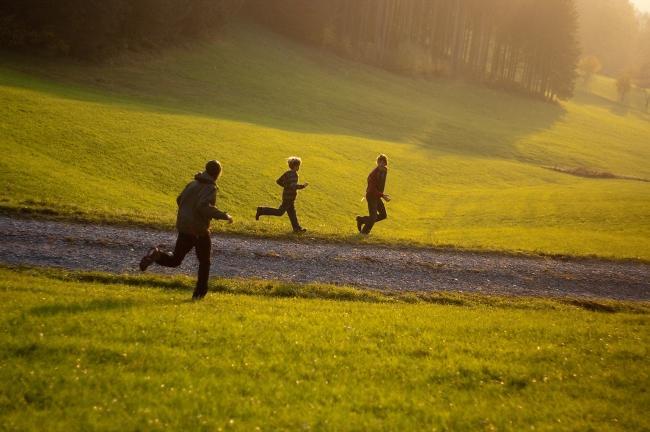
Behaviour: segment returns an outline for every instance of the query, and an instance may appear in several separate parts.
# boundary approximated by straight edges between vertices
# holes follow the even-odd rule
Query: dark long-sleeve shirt
[[[295,201],[297,194],[297,190],[304,189],[305,186],[298,183],[298,176],[297,172],[292,170],[287,170],[281,177],[277,179],[276,183],[283,188],[283,192],[282,197],[283,201]]]
[[[387,176],[387,168],[378,166],[369,174],[368,179],[368,184],[366,192],[366,198],[380,198],[384,196],[385,185]]]

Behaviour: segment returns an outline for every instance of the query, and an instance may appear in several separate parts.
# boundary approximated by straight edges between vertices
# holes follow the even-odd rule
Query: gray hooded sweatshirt
[[[227,220],[229,216],[215,207],[218,187],[217,188],[215,179],[205,172],[196,174],[194,180],[187,185],[181,194],[177,197],[178,210],[176,226],[179,232],[196,236],[209,235],[210,219]]]

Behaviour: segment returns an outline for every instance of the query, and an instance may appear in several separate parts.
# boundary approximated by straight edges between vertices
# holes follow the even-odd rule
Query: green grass
[[[214,281],[211,294],[201,303],[189,303],[191,281],[187,278],[141,277],[0,268],[0,425],[9,430],[377,430],[648,430],[648,385],[647,350],[650,342],[648,304],[636,303],[503,298],[462,295],[403,296],[316,285],[302,286],[240,280]]]
[[[0,177],[0,206],[9,211],[29,210],[88,220],[173,226],[176,194],[208,158],[219,158],[225,165],[219,205],[237,218],[231,231],[256,235],[282,235],[288,231],[288,221],[267,219],[255,224],[254,207],[278,203],[280,192],[273,181],[285,170],[284,158],[296,153],[305,159],[300,177],[312,185],[299,196],[298,211],[304,225],[316,236],[355,242],[354,214],[364,212],[365,179],[378,152],[386,152],[392,160],[387,189],[395,199],[389,206],[389,219],[378,226],[370,241],[585,256],[650,259],[650,184],[637,181],[581,178],[548,170],[543,166],[582,167],[628,176],[650,179],[650,116],[639,109],[638,94],[631,94],[628,106],[617,103],[613,80],[600,77],[578,89],[576,99],[555,106],[477,86],[443,80],[431,81],[401,77],[340,59],[242,24],[230,28],[219,40],[170,49],[160,53],[137,55],[102,66],[0,56]]]

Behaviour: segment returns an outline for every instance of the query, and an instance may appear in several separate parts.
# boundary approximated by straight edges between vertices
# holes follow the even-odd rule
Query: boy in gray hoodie
[[[226,220],[230,223],[234,221],[230,215],[215,208],[218,188],[216,182],[222,171],[221,163],[215,160],[207,162],[204,172],[196,174],[193,181],[188,184],[177,198],[178,209],[176,226],[178,231],[178,236],[173,253],[163,252],[157,247],[152,247],[140,262],[140,268],[143,272],[153,263],[166,267],[179,267],[189,251],[194,248],[199,264],[197,284],[193,296],[193,300],[200,300],[207,294],[209,274],[211,262],[211,252],[210,223],[211,219]]]

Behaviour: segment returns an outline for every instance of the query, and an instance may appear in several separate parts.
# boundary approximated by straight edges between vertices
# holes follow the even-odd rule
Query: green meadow
[[[233,280],[212,281],[211,294],[200,304],[187,301],[193,283],[189,278],[135,277],[39,270],[1,268],[0,275],[0,422],[3,430],[207,430],[550,430],[648,430],[649,380],[647,359],[650,342],[648,304],[630,303],[486,297],[463,295],[392,295],[341,287],[288,285],[272,282]]]
[[[301,178],[311,184],[298,199],[299,216],[312,235],[330,239],[615,258],[650,259],[650,183],[635,180],[584,178],[547,169],[553,165],[567,170],[579,168],[650,180],[650,115],[642,111],[641,95],[635,91],[624,104],[618,102],[613,80],[602,77],[578,86],[575,99],[555,105],[457,81],[408,78],[353,63],[240,23],[210,42],[181,46],[154,53],[133,54],[104,65],[39,61],[4,54],[0,56],[0,204],[4,211],[43,213],[63,218],[172,227],[177,193],[207,159],[218,158],[225,166],[218,205],[237,219],[228,230],[251,235],[279,236],[290,229],[286,219],[254,221],[255,206],[279,204],[280,191],[273,181],[286,169],[284,158],[294,154],[304,157]],[[389,154],[390,168],[387,190],[394,198],[389,205],[389,219],[378,226],[369,240],[357,239],[353,216],[364,212],[365,180],[379,151]]]

